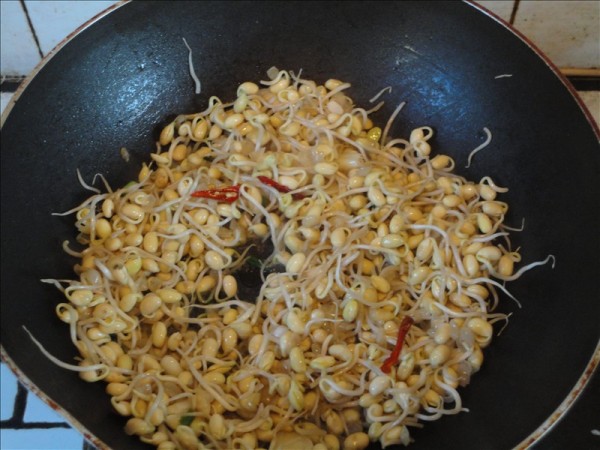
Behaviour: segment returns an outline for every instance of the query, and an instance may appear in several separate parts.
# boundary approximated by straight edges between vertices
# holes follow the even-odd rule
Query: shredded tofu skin
[[[351,85],[332,78],[321,84],[275,68],[267,81],[242,83],[230,104],[211,96],[206,111],[177,117],[163,129],[150,163],[141,168],[138,179],[119,189],[97,192],[69,213],[75,215],[79,247],[63,245],[77,259],[75,280],[45,280],[64,292],[65,301],[56,306],[56,315],[69,326],[71,339],[80,356],[74,364],[61,363],[89,382],[103,381],[115,411],[124,417],[125,431],[160,449],[334,449],[361,449],[376,441],[383,447],[411,443],[410,428],[464,410],[459,391],[483,365],[483,351],[492,341],[495,323],[508,317],[494,312],[506,283],[542,261],[514,270],[522,257],[512,249],[504,219],[509,206],[498,198],[506,189],[496,186],[489,176],[476,183],[453,174],[454,162],[448,155],[434,154],[428,142],[434,131],[426,126],[415,128],[407,139],[390,137],[373,123],[366,110],[357,106],[345,92]],[[252,242],[269,242],[274,251],[260,263],[260,280],[256,298],[243,297],[238,272],[246,265]]]

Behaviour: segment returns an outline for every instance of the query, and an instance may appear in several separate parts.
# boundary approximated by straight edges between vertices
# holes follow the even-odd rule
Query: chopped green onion
[[[183,425],[188,426],[193,422],[194,418],[194,416],[189,415],[187,416],[181,416],[180,420],[180,424]]]
[[[262,268],[263,264],[263,262],[258,258],[254,256],[249,256],[246,261],[246,262],[249,266],[254,267],[259,269]]]

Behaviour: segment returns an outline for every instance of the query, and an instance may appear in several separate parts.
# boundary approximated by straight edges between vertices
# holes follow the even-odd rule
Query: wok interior
[[[413,127],[427,125],[434,127],[433,151],[448,154],[457,160],[457,172],[475,181],[489,174],[497,184],[511,188],[504,198],[511,206],[507,223],[518,227],[525,217],[525,229],[513,238],[514,247],[521,247],[524,264],[555,254],[557,267],[541,266],[508,286],[524,307],[520,309],[504,295],[500,311],[513,313],[508,326],[486,351],[484,367],[460,393],[470,412],[448,417],[411,432],[416,441],[412,448],[509,448],[521,442],[553,412],[582,374],[598,340],[597,235],[599,220],[592,206],[598,203],[598,141],[572,96],[545,63],[506,29],[468,4],[453,2],[343,3],[301,4],[291,3],[242,3],[134,2],[114,11],[72,40],[34,77],[5,122],[2,135],[2,347],[26,377],[111,448],[147,448],[121,431],[125,420],[113,413],[102,383],[90,385],[45,359],[23,332],[23,324],[58,358],[70,362],[75,355],[66,326],[54,317],[54,306],[62,300],[58,291],[37,281],[42,278],[70,278],[74,260],[62,252],[61,241],[75,237],[72,218],[52,217],[50,213],[69,209],[87,196],[76,180],[77,167],[87,181],[100,172],[116,187],[132,179],[153,149],[160,128],[178,113],[203,111],[211,94],[230,101],[241,81],[265,79],[268,67],[298,70],[321,83],[332,76],[354,84],[349,94],[363,105],[384,86],[394,88],[375,119],[382,125],[399,102],[407,102],[389,134],[404,137]],[[202,85],[202,94],[197,97],[189,74],[183,36],[194,50],[194,64]],[[464,169],[468,153],[485,139],[484,126],[493,132],[492,144],[476,156],[470,169]],[[125,162],[118,151],[126,146],[132,160]]]

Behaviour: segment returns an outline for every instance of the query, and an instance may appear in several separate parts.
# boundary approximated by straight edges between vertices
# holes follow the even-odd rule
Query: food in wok
[[[101,190],[79,181],[95,194],[67,213],[76,215],[77,244],[65,243],[64,249],[78,259],[73,280],[47,279],[64,293],[66,300],[56,307],[57,316],[69,326],[71,340],[81,354],[76,365],[55,361],[90,382],[103,380],[115,411],[127,418],[125,431],[162,450],[180,448],[363,449],[372,441],[386,446],[411,443],[410,428],[464,410],[459,391],[484,362],[483,350],[508,317],[495,311],[501,292],[512,298],[504,284],[551,258],[515,269],[522,257],[511,245],[509,233],[518,230],[503,223],[509,206],[500,199],[505,191],[488,176],[474,182],[453,173],[455,161],[431,148],[432,128],[416,127],[406,139],[389,136],[390,126],[403,105],[398,106],[383,129],[375,125],[369,115],[381,107],[386,88],[372,98],[370,110],[360,107],[345,93],[350,84],[332,78],[320,84],[297,73],[271,68],[268,81],[241,83],[231,103],[212,96],[204,112],[179,115],[162,130],[150,163],[142,166],[137,179],[114,191],[105,180]],[[492,134],[486,128],[487,140],[470,153],[467,164],[489,143]]]

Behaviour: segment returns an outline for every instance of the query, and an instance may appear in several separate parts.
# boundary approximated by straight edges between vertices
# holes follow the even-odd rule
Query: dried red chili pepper
[[[204,198],[211,199],[224,202],[231,203],[239,198],[239,193],[240,185],[235,185],[222,188],[203,190],[196,191],[191,194],[192,197],[200,198]]]
[[[291,191],[291,189],[284,185],[279,183],[271,178],[264,176],[258,176],[257,178],[264,184],[273,187],[280,192],[287,193]],[[295,193],[291,196],[297,200],[304,198],[304,195],[300,193]]]
[[[390,355],[384,362],[381,367],[381,369],[384,373],[388,373],[391,371],[391,367],[396,364],[399,360],[400,353],[407,333],[414,321],[410,316],[405,316],[402,321],[399,330],[397,339],[396,344]]]

